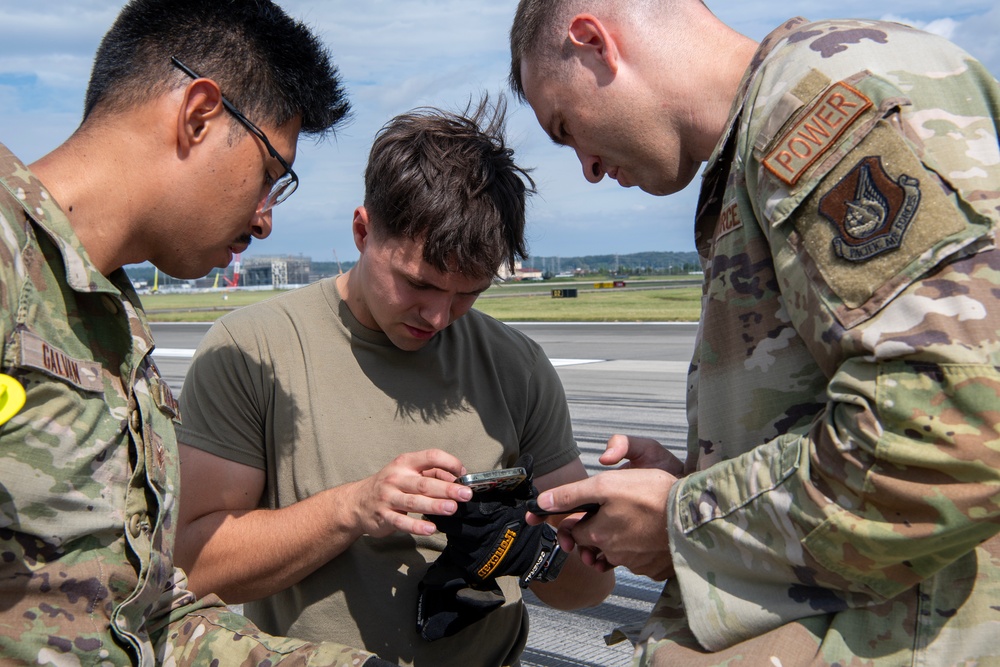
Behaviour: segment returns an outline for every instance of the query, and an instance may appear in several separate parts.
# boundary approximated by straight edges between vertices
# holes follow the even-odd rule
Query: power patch
[[[858,90],[843,82],[837,82],[828,87],[789,130],[779,138],[763,161],[764,166],[780,180],[789,185],[794,185],[808,168],[822,156],[865,110],[872,106],[871,100]]]

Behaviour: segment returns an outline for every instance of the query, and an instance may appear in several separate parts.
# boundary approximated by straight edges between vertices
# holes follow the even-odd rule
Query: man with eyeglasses
[[[290,165],[273,146],[268,139],[266,134],[236,108],[226,97],[222,96],[220,100],[224,107],[251,133],[261,141],[270,157],[278,161],[283,171],[277,179],[273,178],[269,171],[265,179],[265,187],[262,191],[263,195],[257,210],[259,214],[267,213],[275,206],[283,202],[294,192],[298,185],[298,178]],[[173,65],[193,79],[197,80],[201,77],[177,58],[172,55],[170,59]]]
[[[124,7],[96,54],[80,127],[66,142],[28,167],[0,145],[0,333],[3,374],[24,388],[24,406],[0,427],[0,661],[4,664],[255,665],[259,664],[362,665],[389,664],[366,651],[267,635],[212,595],[199,599],[187,590],[186,575],[173,564],[179,485],[178,455],[172,420],[178,417],[176,403],[151,358],[153,343],[139,300],[122,267],[147,260],[176,278],[198,278],[271,232],[271,209],[294,192],[297,179],[291,168],[299,133],[322,136],[345,117],[349,107],[335,67],[313,33],[268,1],[135,0]]]

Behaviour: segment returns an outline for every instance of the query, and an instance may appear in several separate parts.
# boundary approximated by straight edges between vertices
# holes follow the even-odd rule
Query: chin
[[[403,351],[408,352],[414,352],[419,350],[426,346],[432,339],[428,339],[424,340],[415,338],[406,334],[400,335],[392,335],[387,333],[394,346]]]
[[[399,340],[393,341],[397,348],[407,352],[414,352],[419,350],[426,346],[429,341],[421,340],[408,339],[404,340]]]
[[[642,185],[637,186],[646,193],[656,196],[664,196],[676,193],[680,188],[671,189],[664,186]]]
[[[205,267],[177,266],[164,267],[158,266],[159,270],[170,277],[181,280],[194,280],[205,277],[215,268],[225,268],[225,266],[214,265]]]
[[[686,188],[691,182],[697,172],[695,171],[689,175],[672,182],[649,184],[639,184],[640,189],[652,195],[659,196],[665,196],[675,194]]]
[[[203,269],[192,269],[188,271],[185,271],[173,276],[173,277],[184,280],[194,280],[202,278],[208,275],[215,266]]]

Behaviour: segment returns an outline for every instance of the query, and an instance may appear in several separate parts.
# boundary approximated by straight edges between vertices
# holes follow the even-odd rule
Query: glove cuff
[[[541,537],[539,543],[539,550],[534,563],[520,578],[520,586],[525,589],[531,582],[536,581],[544,583],[556,579],[565,563],[568,553],[562,550],[557,539],[557,532],[550,524],[545,523],[541,525]]]

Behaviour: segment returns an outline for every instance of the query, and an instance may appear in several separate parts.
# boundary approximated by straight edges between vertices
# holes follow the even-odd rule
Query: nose
[[[265,212],[255,212],[254,221],[251,227],[251,232],[254,237],[258,239],[264,239],[268,237],[272,230],[272,209]]]
[[[598,156],[588,155],[577,151],[578,158],[582,165],[584,176],[588,181],[595,184],[601,181],[605,173],[601,160]]]
[[[451,322],[452,300],[450,295],[442,294],[435,298],[430,300],[424,304],[420,311],[421,318],[430,326],[439,331],[447,327]]]

